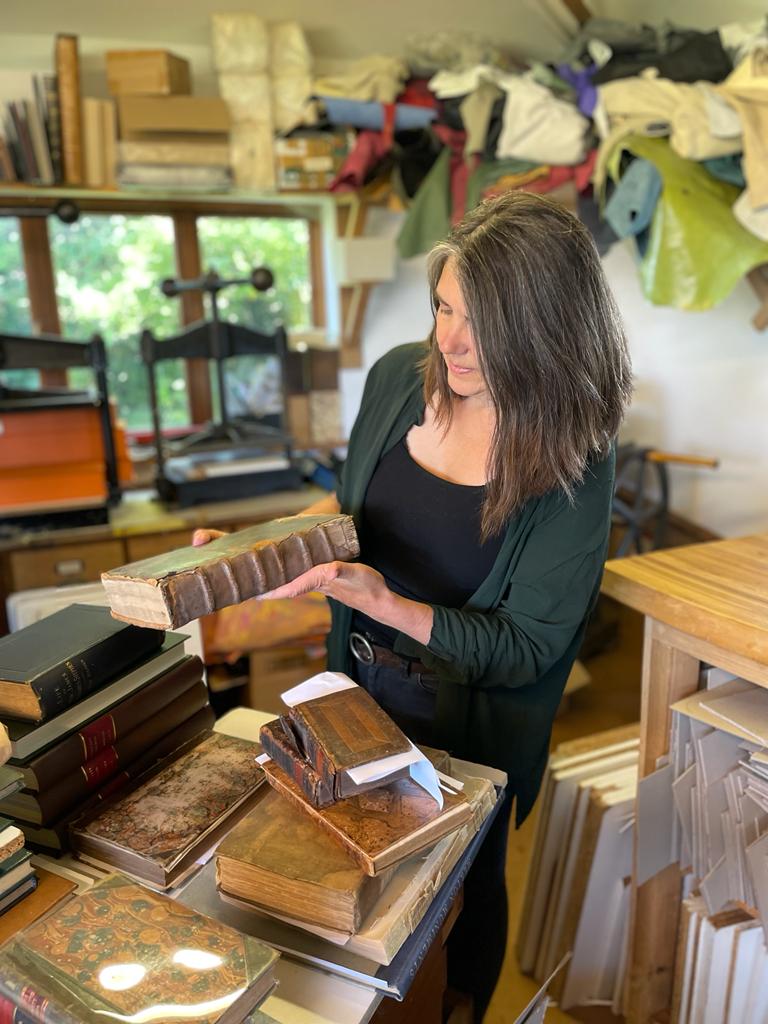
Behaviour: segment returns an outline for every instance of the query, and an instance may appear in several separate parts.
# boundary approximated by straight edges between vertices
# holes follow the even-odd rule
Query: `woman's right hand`
[[[192,539],[192,546],[202,546],[215,539],[225,536],[227,532],[214,529],[209,529],[197,529],[193,532]]]

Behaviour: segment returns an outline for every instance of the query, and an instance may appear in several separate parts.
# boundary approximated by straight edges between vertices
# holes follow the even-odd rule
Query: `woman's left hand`
[[[259,599],[293,598],[309,592],[319,592],[386,625],[391,626],[406,633],[424,644],[428,643],[431,632],[433,615],[431,606],[404,598],[391,591],[380,573],[366,564],[336,561],[316,566],[299,576],[294,580],[263,595]]]

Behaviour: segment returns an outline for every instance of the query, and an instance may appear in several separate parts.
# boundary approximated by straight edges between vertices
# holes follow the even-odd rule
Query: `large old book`
[[[325,808],[316,808],[308,801],[301,788],[274,761],[266,760],[262,764],[266,777],[272,786],[344,846],[367,875],[375,876],[412,855],[436,843],[439,839],[461,827],[473,815],[467,799],[460,793],[445,792],[443,808],[422,788],[409,778],[398,780],[336,802]]]
[[[78,36],[63,34],[56,35],[54,57],[57,81],[64,184],[71,186],[81,186],[83,182],[83,137]]]
[[[131,763],[114,775],[92,794],[69,810],[55,821],[47,825],[40,825],[17,819],[18,824],[30,844],[50,850],[67,850],[70,845],[70,826],[88,812],[114,798],[118,792],[124,791],[141,777],[187,744],[209,732],[216,720],[210,705],[206,705],[160,739]]]
[[[5,947],[0,958],[0,993],[15,1005],[36,1010],[35,1019],[64,1024],[95,1024],[109,1019],[144,1021],[165,1024],[186,1020],[204,1024],[239,1024],[274,986],[273,970],[278,956],[271,948],[160,894],[148,890],[119,875],[110,875],[26,930]]]
[[[29,822],[45,825],[51,824],[76,805],[84,800],[124,769],[129,769],[134,761],[157,743],[161,738],[208,704],[208,691],[204,682],[199,680],[162,709],[162,715],[153,715],[122,739],[100,751],[69,773],[62,773],[58,784],[46,786],[40,791],[23,790],[0,800],[0,813]]]
[[[11,763],[18,767],[26,765],[31,757],[57,743],[82,726],[94,725],[93,733],[101,735],[104,728],[104,718],[124,701],[134,696],[138,700],[152,681],[163,677],[185,659],[183,645],[187,637],[179,633],[166,633],[161,647],[137,665],[67,709],[43,722],[34,722],[7,718],[3,720],[9,734],[12,752]],[[89,751],[94,740],[92,733],[85,741]],[[105,734],[109,735],[108,726]]]
[[[25,788],[32,790],[43,790],[56,785],[105,750],[116,748],[127,736],[152,719],[163,724],[169,706],[203,679],[204,666],[197,656],[188,656],[167,672],[163,672],[136,692],[117,704],[108,712],[94,719],[19,766]],[[176,723],[169,722],[163,731],[168,732]]]
[[[0,817],[0,867],[19,851],[24,846],[24,838],[23,834],[17,826],[8,818]]]
[[[126,626],[116,622],[103,607],[74,604],[0,640],[0,712],[19,718],[36,721],[47,719],[73,705],[161,646],[163,638],[162,631]]]
[[[259,739],[265,751],[297,784],[312,805],[319,808],[327,806],[335,800],[345,798],[376,787],[379,781],[355,783],[348,770],[412,749],[410,742],[400,729],[363,688],[356,686],[313,698],[295,705],[286,714],[262,727]],[[407,766],[396,775],[389,776],[389,781],[409,775]]]
[[[256,907],[350,933],[355,933],[388,879],[386,872],[374,878],[367,875],[338,842],[274,790],[270,790],[224,840],[217,849],[217,884],[224,893],[247,900]]]
[[[224,607],[270,591],[300,575],[315,565],[336,560],[352,560],[360,551],[352,518],[344,515],[288,517],[256,526],[215,540],[201,547],[185,547],[170,553],[136,562],[102,574],[102,580],[114,616],[137,625],[172,628]]]
[[[255,760],[258,748],[250,742],[212,733],[172,756],[167,763],[148,773],[131,792],[86,815],[72,828],[72,846],[79,854],[133,875],[164,889],[177,883],[183,874],[214,841],[220,831],[231,823],[232,815],[254,798],[263,778],[262,770]]]

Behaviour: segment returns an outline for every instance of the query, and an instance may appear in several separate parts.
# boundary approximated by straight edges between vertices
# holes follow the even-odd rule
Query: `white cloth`
[[[310,76],[312,71],[312,56],[301,25],[293,20],[270,24],[269,29],[271,68],[273,76]]]
[[[407,65],[398,58],[375,55],[356,61],[341,73],[315,78],[313,90],[315,94],[320,95],[386,103],[394,102],[409,74]]]
[[[739,223],[754,235],[764,241],[768,242],[768,206],[753,208],[750,201],[748,191],[744,190],[733,205],[732,211]]]
[[[218,72],[245,73],[254,73],[267,72],[269,65],[269,38],[266,22],[256,14],[243,12],[239,13],[218,13],[211,16],[214,65]]]
[[[249,122],[272,127],[272,102],[270,78],[268,74],[222,73],[219,77],[219,93],[227,103],[233,124]]]
[[[752,51],[716,89],[737,110],[742,124],[744,155],[743,165],[750,201],[753,207],[768,206],[768,46]]]

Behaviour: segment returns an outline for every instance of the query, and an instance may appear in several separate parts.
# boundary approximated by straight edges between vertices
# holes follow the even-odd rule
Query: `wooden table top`
[[[603,593],[649,616],[686,633],[764,664],[768,664],[768,533],[753,536],[666,549],[643,555],[607,561],[602,587]]]

